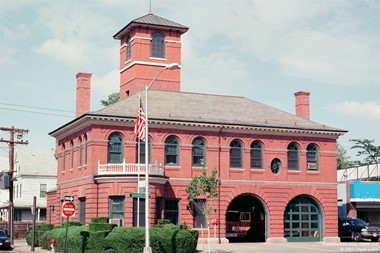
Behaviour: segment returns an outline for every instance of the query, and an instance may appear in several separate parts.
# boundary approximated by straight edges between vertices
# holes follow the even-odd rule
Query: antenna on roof
[[[149,0],[149,14],[152,14],[152,8],[151,10],[152,4],[152,0]]]

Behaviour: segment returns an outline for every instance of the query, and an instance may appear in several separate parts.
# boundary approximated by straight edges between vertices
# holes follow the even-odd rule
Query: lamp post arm
[[[152,85],[156,80],[161,73],[168,68],[166,67],[164,68],[162,68],[153,79],[149,84],[149,85],[146,86],[146,91],[148,91]]]

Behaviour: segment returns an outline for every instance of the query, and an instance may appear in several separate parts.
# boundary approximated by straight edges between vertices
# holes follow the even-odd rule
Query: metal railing
[[[98,163],[98,175],[136,175],[140,174],[141,175],[145,175],[145,168],[146,168],[145,164],[125,163],[125,159],[122,163],[115,163],[101,164],[99,160]],[[149,164],[149,174],[151,175],[155,175],[164,176],[164,166],[156,162],[153,164]]]
[[[380,177],[380,164],[372,164],[370,165],[360,166],[346,169],[340,170],[337,171],[337,178],[338,182],[342,182],[351,181],[357,179],[366,179]]]

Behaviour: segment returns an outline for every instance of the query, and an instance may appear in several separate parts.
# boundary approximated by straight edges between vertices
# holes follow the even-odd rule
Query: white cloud
[[[53,39],[44,42],[36,51],[41,54],[63,61],[68,64],[72,65],[77,66],[85,65],[91,63],[86,55],[86,44],[81,41],[63,41],[59,39]]]
[[[364,119],[367,121],[379,121],[376,123],[380,124],[380,103],[378,102],[372,101],[368,101],[363,103],[351,101],[352,102],[345,102],[333,105],[330,108],[335,111],[348,117],[352,119],[356,119],[360,120]]]
[[[91,87],[91,110],[93,111],[101,108],[100,101],[103,100],[107,99],[108,95],[115,92],[119,92],[119,75],[120,77],[119,70],[115,69],[111,71],[102,76],[94,75],[92,76]]]
[[[119,71],[116,69],[109,72],[105,74],[106,75],[100,76],[94,75],[94,77],[91,85],[94,92],[99,93],[107,93],[118,92],[119,90],[119,79],[120,75]]]
[[[293,34],[289,34],[287,44],[288,48],[279,58],[283,73],[290,76],[295,76],[312,79],[324,83],[343,85],[366,85],[380,82],[380,47],[371,45],[362,41],[332,36],[328,34],[312,31],[306,32],[296,32]]]
[[[114,32],[115,21],[104,12],[99,11],[100,6],[86,2],[65,1],[59,2],[48,2],[38,9],[39,25],[47,36],[40,46],[37,48],[36,52],[63,62],[72,67],[90,70],[98,70],[101,65],[103,67],[111,64],[115,57],[112,51],[113,49],[112,45],[109,41],[113,42],[112,36]],[[116,40],[114,46],[117,47]],[[70,8],[66,5],[72,5]]]
[[[230,54],[229,58],[245,56],[258,57],[261,61],[278,65],[279,73],[288,76],[308,79],[313,83],[318,82],[331,85],[376,85],[380,80],[380,42],[380,35],[378,27],[367,25],[376,22],[376,11],[379,7],[367,2],[317,1],[227,1],[218,2],[213,1],[182,7],[188,12],[186,16],[178,14],[179,18],[187,18],[189,23],[191,36],[196,43],[194,52],[203,46],[211,50],[197,54],[210,54],[214,51],[219,53],[227,44],[229,51],[225,54]],[[206,9],[208,14],[198,15]],[[191,32],[196,29],[196,33]]]

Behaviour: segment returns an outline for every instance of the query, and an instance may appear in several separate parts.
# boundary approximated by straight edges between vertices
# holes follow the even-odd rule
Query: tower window
[[[131,59],[131,39],[128,35],[128,37],[126,41],[126,59],[127,61]]]
[[[165,41],[164,36],[160,33],[155,33],[152,35],[151,50],[151,57],[160,58],[165,58]]]

